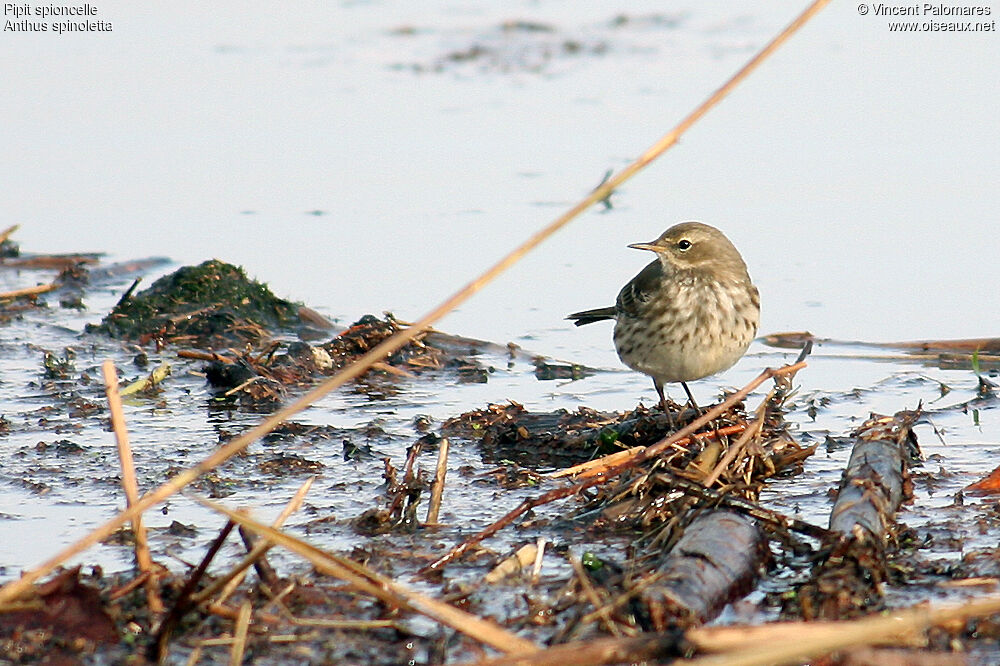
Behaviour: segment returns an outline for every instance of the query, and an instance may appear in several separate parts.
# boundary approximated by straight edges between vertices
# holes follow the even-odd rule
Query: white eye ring
[[[677,244],[678,249],[681,251],[686,251],[692,247],[692,242],[686,239],[681,239]]]

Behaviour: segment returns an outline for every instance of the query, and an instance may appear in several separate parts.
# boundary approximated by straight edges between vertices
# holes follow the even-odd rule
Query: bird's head
[[[666,269],[674,270],[717,273],[720,277],[731,275],[738,279],[747,277],[746,266],[739,252],[722,232],[711,226],[697,222],[684,222],[670,228],[653,242],[630,244],[630,248],[648,250],[656,253]]]

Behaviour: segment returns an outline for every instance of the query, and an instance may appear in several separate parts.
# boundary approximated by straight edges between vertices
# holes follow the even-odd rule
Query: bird
[[[698,409],[687,382],[714,375],[731,367],[743,356],[757,332],[760,309],[759,292],[752,282],[742,256],[728,238],[716,228],[700,222],[689,221],[673,225],[652,242],[631,244],[627,247],[654,252],[657,257],[621,288],[614,306],[576,312],[566,317],[578,326],[604,320],[615,320],[613,339],[618,356],[626,366],[651,377],[663,410],[673,428],[673,417],[667,407],[663,385],[680,382],[693,408]]]

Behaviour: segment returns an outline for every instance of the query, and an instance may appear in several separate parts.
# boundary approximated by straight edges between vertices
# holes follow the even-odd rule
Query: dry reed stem
[[[0,293],[0,300],[13,300],[19,298],[38,295],[59,289],[58,283],[51,283],[46,285],[40,285],[14,290],[8,292]]]
[[[532,642],[522,638],[494,623],[483,619],[416,591],[401,583],[383,576],[348,558],[329,553],[285,533],[257,522],[242,514],[205,499],[199,499],[202,504],[227,516],[231,520],[305,558],[321,573],[337,577],[349,583],[361,591],[377,598],[388,604],[421,614],[467,635],[502,652],[510,654],[527,654],[540,649]]]
[[[535,559],[533,563],[531,581],[533,585],[538,583],[540,577],[547,540],[546,538],[539,536],[537,542],[537,551]]]
[[[201,662],[201,657],[203,646],[204,641],[201,641],[195,645],[187,661],[186,662],[186,666],[195,666]]]
[[[207,352],[196,350],[183,349],[176,352],[177,357],[187,359],[207,361],[217,361],[228,365],[235,363],[235,360],[221,355],[216,352]]]
[[[467,539],[432,563],[422,568],[424,573],[438,569],[464,554],[468,549],[494,534],[521,515],[538,506],[573,495],[593,486],[608,482],[623,472],[657,456],[683,438],[693,435],[695,431],[727,411],[732,405],[744,399],[756,388],[766,380],[779,376],[794,373],[806,366],[805,362],[801,362],[776,369],[766,369],[747,385],[676,432],[647,447],[638,455],[621,464],[608,469],[601,474],[571,485],[549,491],[538,497],[524,501],[514,509],[475,535]]]
[[[548,478],[559,478],[570,476],[577,478],[586,478],[604,473],[610,468],[634,459],[640,455],[646,448],[645,446],[637,446],[613,453],[547,474]],[[676,446],[687,446],[694,440],[705,440],[742,433],[746,428],[746,424],[736,424],[706,432],[696,433],[690,437],[684,438],[675,442]]]
[[[569,664],[576,666],[585,666],[641,662],[646,663],[661,663],[655,657],[668,656],[676,647],[677,639],[674,634],[665,634],[643,633],[636,637],[616,638],[603,638],[590,641],[577,641],[556,645],[534,654],[517,656],[507,656],[485,659],[474,662],[477,666],[565,666]],[[677,660],[663,663],[682,663]]]
[[[508,577],[521,571],[529,565],[537,560],[539,552],[537,544],[525,544],[518,549],[512,554],[503,560],[485,575],[483,582],[490,585],[495,584]]]
[[[923,632],[932,626],[941,626],[1000,613],[1000,595],[937,608],[922,605],[887,614],[880,614],[849,621],[780,622],[751,626],[696,627],[685,631],[683,639],[703,652],[713,652],[717,654],[676,662],[691,666],[777,666],[807,662],[839,650],[865,646],[913,646],[926,644]],[[578,666],[638,661],[657,656],[658,652],[672,652],[677,647],[677,636],[671,633],[655,634],[646,633],[634,638],[606,638],[560,644],[531,655],[508,656],[478,661],[479,666],[539,666],[571,663]]]
[[[416,375],[401,368],[396,367],[380,361],[372,364],[370,368],[385,372],[404,378],[415,378]]]
[[[241,605],[235,627],[232,646],[230,654],[229,666],[241,666],[245,652],[246,644],[252,611],[251,602],[247,601]]]
[[[598,187],[572,208],[522,243],[491,267],[446,299],[412,326],[394,334],[330,378],[246,432],[215,451],[195,466],[179,473],[167,482],[145,495],[134,505],[93,530],[40,565],[24,572],[21,577],[0,587],[0,603],[8,602],[24,594],[33,583],[67,560],[112,534],[117,527],[171,496],[203,474],[217,467],[286,420],[304,410],[337,388],[361,376],[374,364],[400,349],[497,277],[595,203],[608,198],[613,191],[675,144],[685,132],[727,95],[769,56],[830,1],[815,0],[808,8],[719,88],[633,163]]]
[[[802,663],[849,647],[909,643],[931,627],[993,614],[1000,612],[1000,597],[991,597],[962,604],[935,609],[925,606],[914,607],[898,612],[871,616],[852,621],[829,623],[816,633],[809,630],[812,623],[799,623],[800,630],[792,640],[759,642],[743,646],[731,652],[694,659],[685,663],[694,666],[777,666]]]
[[[225,575],[215,580],[205,588],[192,596],[192,601],[196,604],[204,602],[222,589],[222,593],[216,602],[221,604],[232,594],[244,578],[247,570],[256,560],[267,552],[274,544],[266,540],[262,540],[254,546],[242,560]],[[315,480],[316,476],[311,476],[306,480],[272,523],[272,527],[280,528],[288,517],[298,511]]]
[[[319,618],[303,618],[293,617],[288,621],[297,626],[360,631],[367,631],[375,629],[394,629],[404,634],[406,630],[397,620],[338,620]]]
[[[426,520],[427,525],[438,525],[440,507],[446,479],[448,457],[450,445],[449,439],[445,437],[440,440],[435,476],[431,489],[431,493]]]
[[[567,557],[577,577],[584,595],[595,610],[590,614],[598,616],[606,630],[614,636],[619,638],[623,636],[623,632],[611,615],[612,608],[598,594],[591,583],[579,557],[570,551]]]
[[[224,397],[230,397],[251,385],[263,379],[263,377],[259,375],[255,375],[239,385],[228,390],[224,393]]]
[[[747,424],[746,428],[739,438],[729,448],[710,474],[702,480],[702,485],[708,488],[715,484],[721,475],[734,461],[750,440],[759,435],[763,426],[764,413],[766,409],[767,400],[766,398],[758,409],[754,420]]]
[[[128,506],[132,506],[139,500],[139,491],[129,437],[118,389],[118,377],[114,363],[107,359],[102,365],[102,372],[105,384],[105,390],[109,406],[111,422],[117,445],[122,473],[122,485]],[[148,544],[147,533],[140,513],[132,519],[132,526],[135,539],[135,555],[138,568],[146,578],[145,585],[148,606],[151,612],[156,615],[164,612],[165,608],[159,596],[157,576],[153,573],[153,563]]]
[[[240,608],[234,608],[218,603],[211,603],[204,607],[208,614],[234,621],[238,620],[240,612]],[[274,625],[279,625],[285,621],[283,617],[269,613],[265,613],[258,610],[253,615],[255,623]]]
[[[148,573],[142,573],[123,586],[115,589],[108,594],[108,601],[115,601],[129,594],[137,588],[145,584],[151,575]],[[3,609],[0,609],[0,613],[2,613]]]
[[[20,226],[19,224],[14,224],[16,225],[12,225],[0,232],[0,243],[7,241],[12,234],[19,230]]]

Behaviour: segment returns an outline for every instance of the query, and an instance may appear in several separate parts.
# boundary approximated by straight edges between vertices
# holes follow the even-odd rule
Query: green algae
[[[266,285],[248,278],[244,269],[213,258],[196,266],[186,266],[157,280],[149,288],[118,303],[95,329],[117,338],[141,341],[181,342],[212,348],[254,341],[271,336],[274,329],[285,328],[298,323],[298,305],[275,296]]]

